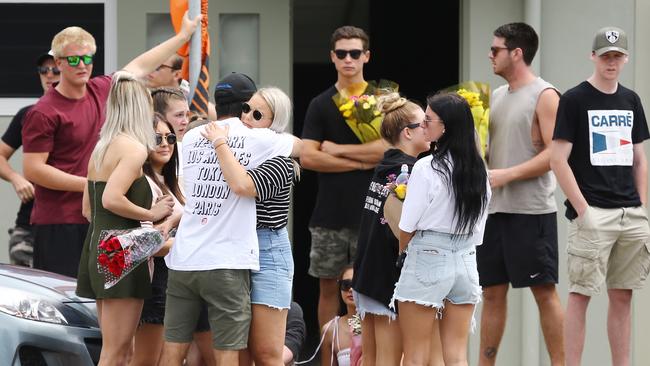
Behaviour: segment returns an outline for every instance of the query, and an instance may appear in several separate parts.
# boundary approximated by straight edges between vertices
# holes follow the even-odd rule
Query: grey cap
[[[609,26],[600,29],[594,36],[592,51],[598,56],[599,56],[607,52],[614,51],[628,55],[628,46],[626,32],[619,28],[613,26]]]

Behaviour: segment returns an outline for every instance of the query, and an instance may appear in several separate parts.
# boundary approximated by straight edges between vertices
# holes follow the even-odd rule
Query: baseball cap
[[[256,85],[250,77],[241,73],[233,72],[221,79],[217,84],[215,88],[214,96],[216,104],[221,105],[248,101],[257,90]]]
[[[54,51],[50,50],[46,53],[43,53],[39,55],[36,59],[36,64],[37,66],[41,66],[44,61],[48,59],[54,59],[53,52]]]
[[[626,33],[620,28],[612,26],[607,26],[599,30],[594,37],[592,51],[598,56],[599,56],[607,52],[614,51],[628,55],[628,46]]]

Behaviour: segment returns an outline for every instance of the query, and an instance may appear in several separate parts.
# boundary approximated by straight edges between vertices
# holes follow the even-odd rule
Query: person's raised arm
[[[551,153],[550,166],[556,177],[558,183],[569,201],[579,216],[583,214],[589,205],[580,190],[572,170],[568,163],[568,159],[572,149],[573,144],[567,140],[555,139],[551,145]]]
[[[192,20],[190,20],[187,12],[183,15],[183,19],[180,32],[166,41],[138,56],[127,64],[123,69],[140,78],[144,77],[153,71],[170,57],[184,44],[189,41],[201,20],[202,16],[200,14]]]
[[[373,168],[373,164],[366,163],[356,160],[334,156],[320,150],[321,144],[320,142],[315,140],[303,139],[302,147],[302,151],[300,155],[300,160],[301,164],[304,168],[320,172],[330,173],[343,172],[347,172],[357,170],[365,170]]]
[[[542,92],[539,97],[535,112],[541,139],[541,151],[531,159],[517,165],[507,168],[490,170],[489,179],[492,188],[500,187],[514,181],[528,179],[542,175],[550,170],[550,149],[559,101],[559,96],[555,89],[549,88]]]
[[[642,204],[645,208],[647,204],[647,191],[648,187],[647,170],[648,172],[647,163],[647,159],[645,155],[645,151],[643,147],[643,143],[638,143],[633,145],[633,174],[636,188],[638,192]]]

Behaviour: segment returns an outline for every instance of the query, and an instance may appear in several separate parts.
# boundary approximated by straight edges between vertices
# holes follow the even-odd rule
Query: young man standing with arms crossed
[[[507,315],[507,294],[510,284],[515,288],[530,287],[539,309],[542,329],[552,365],[564,365],[562,334],[563,320],[562,308],[555,286],[558,281],[558,261],[556,207],[554,195],[555,181],[550,171],[550,147],[559,97],[558,91],[550,84],[534,74],[530,66],[538,47],[538,37],[533,28],[524,23],[510,23],[495,29],[489,58],[492,63],[494,73],[504,78],[509,83],[496,89],[492,95],[490,117],[490,142],[487,156],[492,194],[483,245],[476,248],[480,283],[483,287],[484,302],[481,319],[481,338],[479,366],[495,365],[497,352],[505,327]]]
[[[337,82],[312,100],[307,110],[303,131],[303,147],[300,161],[304,168],[318,172],[318,197],[309,225],[312,237],[309,274],[320,279],[320,291],[318,309],[318,319],[320,328],[337,314],[339,303],[339,288],[336,280],[344,266],[352,262],[356,251],[359,224],[365,195],[373,173],[374,166],[382,159],[385,147],[381,139],[362,144],[343,118],[332,98],[339,92],[347,90],[356,95],[362,95],[367,85],[364,79],[363,68],[370,58],[369,38],[362,29],[351,26],[344,26],[335,30],[331,39],[330,58],[337,71]]]
[[[632,290],[642,288],[650,267],[650,254],[647,246],[650,230],[645,206],[647,202],[647,162],[642,142],[650,137],[642,105],[639,96],[619,83],[619,75],[628,59],[627,37],[624,31],[615,27],[606,27],[599,30],[594,37],[591,58],[594,64],[593,74],[585,81],[565,93],[560,100],[552,148],[551,166],[567,199],[566,216],[569,220],[567,248],[568,256],[569,292],[565,338],[568,366],[580,365],[585,338],[586,312],[591,296],[599,294],[602,284],[606,282],[609,301],[607,326],[613,366],[629,366]]]

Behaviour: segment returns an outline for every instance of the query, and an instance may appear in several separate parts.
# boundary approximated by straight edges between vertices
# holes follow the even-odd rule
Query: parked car
[[[0,365],[23,366],[61,366],[92,365],[98,363],[102,344],[100,330],[98,324],[96,306],[94,300],[79,297],[75,295],[76,279],[40,270],[4,264],[0,264]]]

